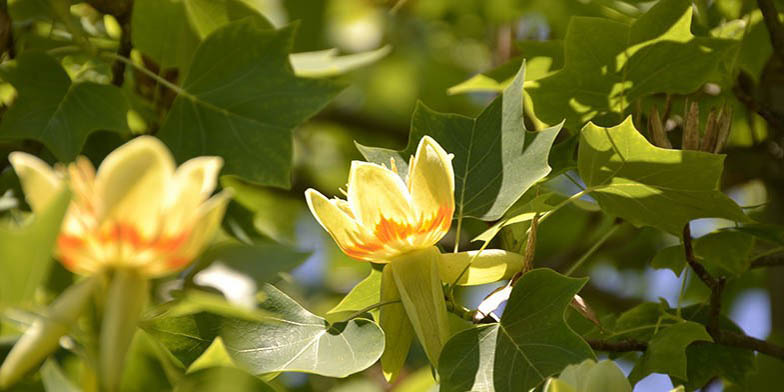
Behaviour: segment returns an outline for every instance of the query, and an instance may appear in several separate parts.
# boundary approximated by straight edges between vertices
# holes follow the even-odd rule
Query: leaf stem
[[[98,54],[103,57],[122,62],[133,67],[159,83],[172,90],[178,94],[192,99],[196,98],[180,87],[174,84],[143,66],[136,64],[131,60],[123,56],[121,56],[115,53],[103,52]]]
[[[390,300],[388,301],[383,301],[366,307],[362,309],[351,314],[342,321],[348,321],[358,317],[363,314],[386,305],[397,303],[401,303],[401,300]]]
[[[592,247],[586,252],[566,271],[565,275],[570,276],[588,260],[609,238],[616,232],[620,229],[622,221],[616,221],[602,236],[598,241],[594,243]]]

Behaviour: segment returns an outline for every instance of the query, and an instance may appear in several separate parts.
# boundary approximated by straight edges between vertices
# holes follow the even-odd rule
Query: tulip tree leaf
[[[733,53],[738,43],[733,40],[693,36],[691,32],[692,0],[664,0],[659,2],[631,25],[603,18],[575,17],[571,19],[564,41],[564,67],[559,71],[526,86],[536,118],[547,124],[556,124],[566,117],[566,127],[576,128],[592,118],[618,120],[631,103],[644,96],[656,93],[687,94],[695,91],[708,81],[716,81],[718,69],[725,58]]]
[[[566,324],[564,314],[572,299],[588,279],[569,278],[548,269],[535,269],[525,274],[515,285],[500,322],[501,323],[464,330],[450,339],[444,347],[438,366],[442,391],[526,391],[541,383],[548,377],[559,372],[567,365],[578,363],[585,359],[594,358],[594,353],[585,341]]]
[[[258,28],[252,21],[244,20],[231,23],[216,30],[202,42],[197,50],[180,92],[157,135],[168,144],[179,161],[202,155],[218,155],[223,157],[225,162],[223,173],[236,174],[258,183],[282,187],[289,187],[292,155],[292,129],[322,108],[342,87],[331,81],[295,77],[287,57],[293,40],[293,29],[265,30]]]
[[[229,390],[239,392],[274,392],[277,390],[260,379],[239,369],[231,367],[211,367],[192,372],[185,375],[175,387],[173,392],[217,392]]]
[[[0,309],[9,305],[14,305],[32,298],[36,289],[46,278],[52,258],[51,253],[60,230],[60,224],[65,214],[70,198],[69,191],[64,191],[59,195],[55,196],[46,208],[21,227],[15,227],[4,222],[0,227]]]
[[[0,139],[33,139],[39,141],[61,161],[72,161],[80,152],[89,134],[101,130],[111,130],[123,133],[128,132],[127,119],[128,104],[120,89],[114,86],[87,82],[72,82],[69,76],[56,59],[42,52],[25,51],[15,61],[0,65],[0,77],[14,86],[18,94],[17,99],[8,111],[4,113],[0,127]]]
[[[678,379],[672,376],[674,385],[684,384],[688,390],[695,390],[704,386],[713,378],[720,377],[736,385],[744,385],[749,375],[756,370],[756,354],[751,350],[711,343],[689,345],[686,350],[687,360],[687,379]],[[682,309],[682,315],[684,319],[705,325],[709,323],[710,313],[709,306],[702,304],[687,307]],[[742,329],[724,315],[719,318],[719,327],[724,330],[740,333],[744,333]]]
[[[691,220],[706,217],[718,217],[744,222],[748,220],[738,205],[717,188],[723,167],[724,155],[701,152],[664,149],[653,146],[636,130],[629,116],[621,125],[610,128],[603,128],[590,123],[582,129],[578,153],[578,169],[580,175],[603,210],[608,213],[619,216],[638,226],[652,226],[679,236],[685,224]]]
[[[242,0],[226,0],[222,1],[206,0],[135,0],[133,6],[131,32],[131,38],[135,48],[154,59],[163,68],[175,67],[183,70],[187,69],[200,42],[214,30],[234,20],[249,16],[261,26],[271,27],[269,23],[258,11]],[[161,37],[170,37],[162,40]]]
[[[552,40],[550,41],[524,41],[517,44],[518,48],[522,55],[486,72],[478,74],[448,89],[448,94],[457,94],[473,92],[495,92],[500,93],[511,84],[523,61],[525,61],[526,67],[525,81],[537,80],[549,75],[563,66],[563,45],[561,41]]]
[[[522,89],[525,67],[519,69],[512,84],[475,119],[455,114],[438,113],[421,104],[417,106],[413,116],[408,146],[402,152],[358,145],[359,150],[369,161],[388,165],[393,158],[399,171],[404,177],[408,170],[408,158],[415,153],[419,140],[426,135],[433,137],[448,152],[454,154],[456,218],[472,217],[484,220],[496,220],[530,187],[549,173],[548,155],[556,136],[561,129],[560,125],[535,133],[526,132],[523,124]]]
[[[693,240],[693,246],[695,255],[704,266],[714,275],[733,275],[738,276],[747,271],[750,265],[750,258],[754,243],[754,237],[743,232],[737,231],[724,230],[714,232]],[[682,244],[661,249],[652,260],[652,268],[669,268],[679,276],[686,264],[685,253]]]
[[[279,290],[267,284],[263,289],[266,299],[260,306],[261,310],[273,314],[261,321],[235,319],[204,313],[189,316],[154,319],[143,322],[142,327],[150,334],[156,337],[185,366],[190,366],[210,345],[219,335],[227,352],[238,366],[256,375],[284,371],[306,372],[331,377],[344,377],[367,368],[380,358],[384,347],[384,335],[379,326],[369,320],[357,319],[330,325],[323,319],[309,312]]]
[[[328,311],[328,314],[332,314],[351,313],[359,311],[380,302],[381,297],[380,293],[381,289],[382,271],[379,269],[371,268],[370,274],[356,285],[352,289],[335,307]],[[377,311],[373,311],[372,313],[377,320]]]
[[[687,379],[687,365],[686,348],[695,341],[705,341],[712,342],[712,338],[706,331],[704,325],[688,321],[662,328],[648,343],[648,347],[628,377],[633,384],[652,373],[664,373],[680,379]]]

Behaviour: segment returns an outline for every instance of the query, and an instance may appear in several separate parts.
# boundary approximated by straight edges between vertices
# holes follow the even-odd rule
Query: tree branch
[[[772,0],[757,0],[758,7],[762,13],[764,21],[768,30],[771,42],[772,45],[777,56],[784,61],[784,27],[779,19],[778,12]]]
[[[756,259],[752,260],[750,268],[754,268],[777,267],[784,266],[784,253],[780,253],[771,255],[763,256]]]
[[[705,268],[696,258],[693,251],[692,239],[689,222],[684,227],[682,235],[686,261],[701,281],[713,291],[717,284],[717,280],[711,276]]]
[[[612,352],[620,352],[643,351],[647,350],[647,344],[644,342],[631,339],[615,342],[600,340],[587,340],[592,349],[599,351]]]
[[[779,346],[774,344],[739,333],[723,330],[719,330],[714,338],[716,343],[726,346],[752,350],[784,361],[784,347]]]

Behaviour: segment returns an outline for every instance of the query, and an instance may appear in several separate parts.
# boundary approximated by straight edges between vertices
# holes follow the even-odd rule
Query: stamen
[[[393,157],[390,157],[390,168],[395,174],[399,174],[396,165],[395,161]]]

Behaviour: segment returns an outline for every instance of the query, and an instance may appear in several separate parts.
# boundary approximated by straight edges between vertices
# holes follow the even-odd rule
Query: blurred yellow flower
[[[306,197],[309,208],[320,224],[328,231],[344,253],[356,259],[380,263],[387,263],[397,256],[416,250],[429,248],[436,244],[449,230],[454,210],[454,173],[451,161],[452,157],[431,137],[426,136],[421,139],[415,155],[411,157],[408,176],[405,182],[398,174],[393,161],[390,168],[372,163],[353,161],[350,171],[346,200],[338,199],[329,199],[314,189],[307,189]]]
[[[63,222],[57,243],[56,256],[66,268],[78,274],[91,275],[108,268],[130,268],[147,277],[161,276],[183,268],[197,256],[214,233],[224,214],[229,196],[225,191],[209,198],[215,188],[222,161],[220,157],[199,157],[189,160],[177,168],[171,153],[163,143],[151,136],[140,136],[111,152],[96,171],[88,159],[82,156],[66,167],[59,166],[53,169],[40,159],[22,152],[11,152],[9,159],[20,179],[28,202],[35,212],[43,210],[51,199],[65,186],[70,186],[73,197]]]

